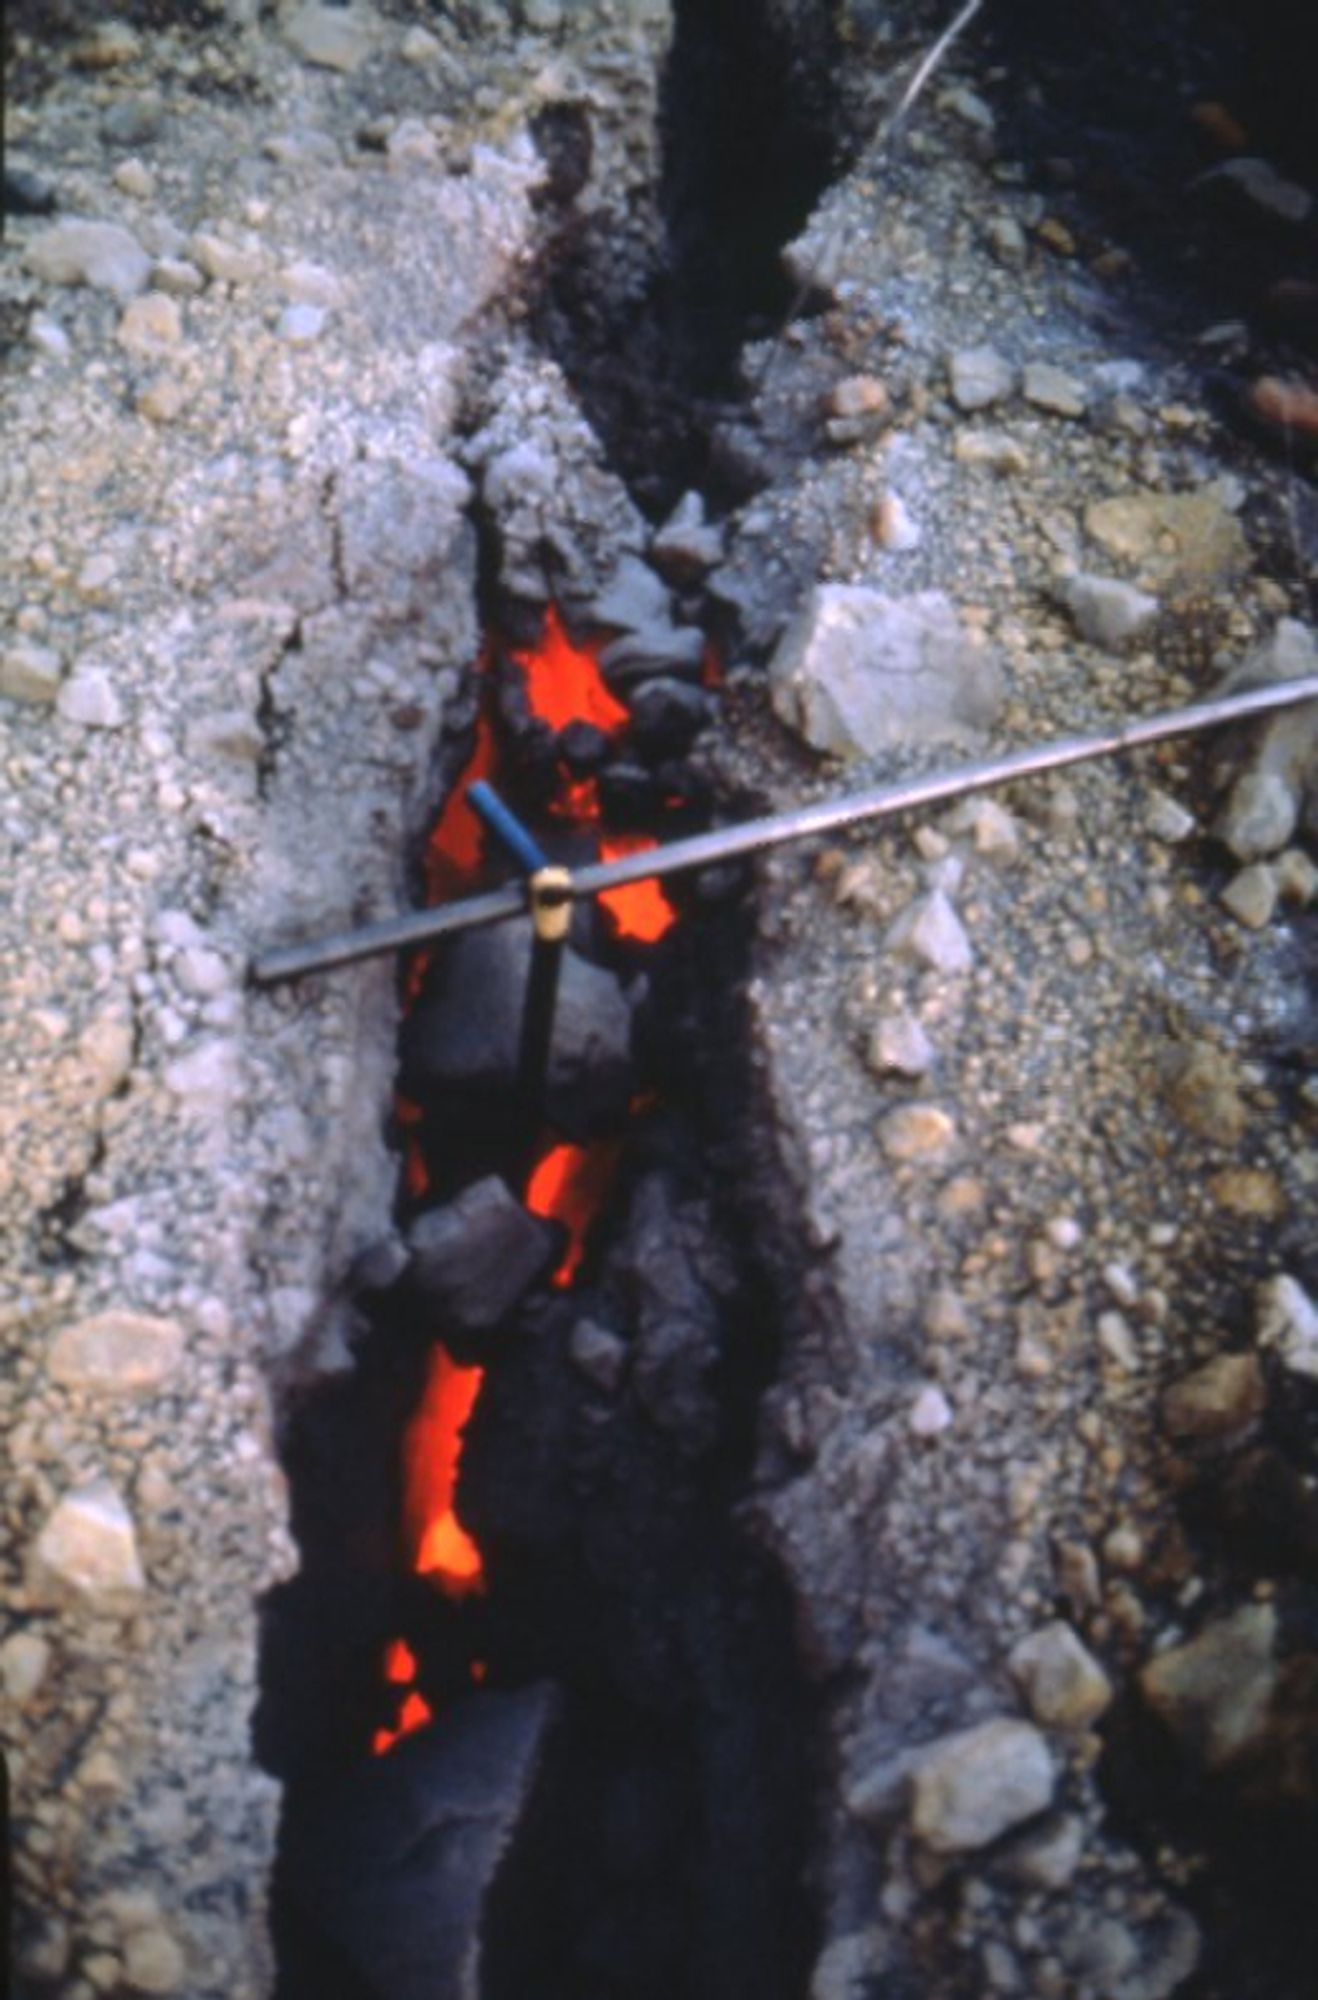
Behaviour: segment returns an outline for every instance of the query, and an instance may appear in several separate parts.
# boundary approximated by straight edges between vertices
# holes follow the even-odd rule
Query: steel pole
[[[979,762],[808,805],[678,840],[651,850],[573,870],[570,886],[574,897],[722,863],[790,842],[892,817],[1025,778],[1278,711],[1318,697],[1318,673],[1160,713],[1093,734],[1067,737]],[[408,913],[315,942],[275,948],[255,959],[251,975],[258,985],[268,985],[432,941],[453,932],[503,921],[528,909],[528,886],[517,883],[439,908]]]

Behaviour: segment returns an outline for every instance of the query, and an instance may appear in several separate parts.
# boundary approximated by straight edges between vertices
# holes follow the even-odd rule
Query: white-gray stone
[[[132,1519],[118,1490],[107,1480],[99,1480],[71,1491],[58,1501],[37,1536],[34,1551],[37,1574],[71,1587],[91,1600],[115,1599],[126,1593],[139,1593],[146,1587]]]
[[[182,1326],[174,1320],[132,1311],[113,1309],[69,1324],[53,1337],[46,1361],[51,1378],[77,1390],[118,1394],[142,1393],[157,1388],[175,1372],[186,1344]]]
[[[63,670],[60,656],[52,649],[20,638],[0,652],[0,694],[25,702],[48,704],[55,700],[60,688]]]
[[[361,68],[376,46],[378,23],[373,13],[364,6],[354,5],[342,8],[318,4],[303,4],[284,24],[282,33],[291,46],[310,64],[350,74]]]
[[[1284,776],[1273,770],[1250,769],[1238,776],[1213,831],[1239,861],[1249,863],[1271,855],[1285,847],[1298,825],[1299,802]]]
[[[935,1740],[921,1752],[913,1774],[913,1826],[918,1838],[938,1853],[956,1853],[982,1848],[1013,1827],[1045,1810],[1052,1801],[1055,1779],[1053,1762],[1045,1739],[1035,1727],[1022,1721],[1001,1717]]]
[[[1083,383],[1067,372],[1049,362],[1029,362],[1024,369],[1022,388],[1025,399],[1035,407],[1053,414],[1076,418],[1084,416],[1088,403],[1088,395]]]
[[[29,1701],[39,1689],[49,1667],[51,1652],[50,1643],[38,1633],[21,1630],[9,1635],[0,1645],[0,1681],[9,1700],[20,1707]]]
[[[1028,1703],[1035,1720],[1047,1727],[1066,1729],[1086,1729],[1110,1707],[1113,1690],[1106,1673],[1069,1625],[1057,1619],[1031,1633],[1013,1648],[1008,1659],[1009,1668]]]
[[[914,1078],[925,1075],[934,1065],[935,1051],[919,1020],[911,1015],[903,1013],[885,1016],[874,1028],[868,1047],[867,1060],[870,1068],[880,1075],[893,1074]]]
[[[176,299],[163,291],[149,291],[129,302],[124,311],[117,330],[117,339],[131,354],[148,355],[176,346],[182,335],[182,317]]]
[[[927,1439],[940,1435],[954,1424],[954,1412],[945,1392],[936,1384],[928,1384],[918,1392],[908,1414],[908,1425],[915,1436]]]
[[[290,302],[332,308],[342,303],[343,285],[338,275],[328,267],[309,259],[298,259],[285,266],[280,273],[280,283]]]
[[[1119,650],[1140,635],[1157,615],[1159,607],[1158,599],[1123,580],[1086,573],[1080,573],[1065,580],[1061,588],[1062,598],[1071,610],[1081,637],[1110,651]]]
[[[991,861],[1006,865],[1018,859],[1022,847],[1018,822],[1009,810],[992,798],[966,798],[951,810],[943,824],[946,832],[956,838],[969,837],[976,853]]]
[[[1266,1281],[1260,1288],[1258,1295],[1257,1337],[1260,1345],[1275,1350],[1284,1366],[1293,1373],[1318,1381],[1318,1309],[1295,1277],[1283,1274]]]
[[[125,302],[144,287],[151,272],[151,258],[131,231],[116,223],[71,217],[35,235],[24,251],[24,262],[35,275],[49,283],[86,286],[109,293]]]
[[[324,307],[306,302],[295,302],[286,307],[280,316],[277,329],[280,338],[290,345],[309,346],[319,338],[327,323],[328,313]]]
[[[264,259],[259,249],[250,245],[236,244],[212,231],[200,231],[189,240],[189,255],[198,267],[213,281],[233,284],[250,283],[260,276],[264,267]]]
[[[949,357],[947,366],[952,397],[958,408],[965,412],[977,411],[1002,400],[1011,394],[1015,384],[1015,371],[1009,362],[988,345],[956,350]]]
[[[890,926],[884,940],[885,948],[894,954],[914,959],[943,974],[954,974],[968,970],[973,963],[973,952],[968,938],[955,910],[944,892],[935,890],[911,903]]]
[[[868,756],[895,746],[975,739],[996,717],[1002,697],[1001,673],[995,655],[969,638],[947,596],[936,590],[895,598],[866,586],[829,584],[815,587],[781,637],[769,667],[771,697],[776,713],[814,748],[839,757]]]
[[[126,719],[124,708],[108,672],[102,667],[92,664],[80,664],[59,689],[55,701],[56,710],[65,720],[87,728],[111,730],[121,727]]]
[[[28,324],[27,335],[29,342],[40,352],[58,360],[66,359],[72,351],[72,343],[69,334],[62,324],[48,314],[38,312],[33,314]]]
[[[1018,440],[1005,431],[968,428],[958,432],[953,447],[954,456],[958,462],[974,467],[985,468],[1003,477],[1025,473],[1029,468],[1028,454]]]
[[[1275,912],[1278,896],[1278,885],[1272,870],[1263,863],[1252,863],[1238,872],[1222,891],[1221,902],[1231,915],[1244,926],[1251,929],[1262,929],[1270,922]]]

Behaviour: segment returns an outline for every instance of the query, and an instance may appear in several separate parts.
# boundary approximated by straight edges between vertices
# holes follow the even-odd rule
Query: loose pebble
[[[140,1592],[146,1587],[131,1517],[121,1496],[109,1481],[101,1480],[69,1492],[55,1505],[36,1538],[33,1550],[37,1573],[68,1586],[92,1602],[104,1602]]]
[[[939,1106],[921,1103],[901,1106],[886,1115],[879,1123],[879,1137],[885,1153],[893,1162],[908,1162],[945,1157],[955,1144],[957,1133],[955,1120]]]
[[[1106,1712],[1114,1695],[1108,1676],[1071,1627],[1063,1621],[1055,1621],[1036,1630],[1012,1649],[1008,1659],[1009,1669],[1025,1697],[1035,1720],[1045,1727],[1072,1730],[1088,1728]]]
[[[954,1412],[944,1392],[936,1385],[928,1385],[920,1391],[911,1407],[908,1420],[911,1431],[919,1438],[932,1438],[947,1430],[954,1421]]]
[[[979,1849],[1051,1804],[1055,1782],[1054,1766],[1044,1737],[1031,1725],[1007,1718],[998,1718],[936,1740],[919,1753],[913,1776],[913,1827],[918,1838],[937,1853],[953,1854]]]
[[[1222,906],[1243,926],[1252,930],[1261,930],[1269,924],[1275,913],[1279,893],[1276,875],[1270,867],[1261,863],[1254,863],[1240,870],[1221,892]]]
[[[1006,399],[1014,390],[1017,375],[1010,363],[989,346],[956,350],[949,358],[947,365],[952,398],[960,411],[971,413]]]

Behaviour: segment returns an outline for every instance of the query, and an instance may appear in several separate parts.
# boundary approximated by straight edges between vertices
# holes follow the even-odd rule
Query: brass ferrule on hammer
[[[546,864],[530,876],[527,885],[529,905],[536,939],[545,944],[561,945],[566,941],[570,928],[573,893],[573,878],[570,870],[562,865]]]

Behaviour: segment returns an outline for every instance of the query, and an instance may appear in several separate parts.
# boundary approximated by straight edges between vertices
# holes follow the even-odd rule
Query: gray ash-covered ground
[[[663,171],[666,5],[124,9],[125,29],[20,10],[10,31],[9,163],[31,177],[0,262],[7,453],[2,700],[7,872],[4,1148],[5,1709],[23,1993],[265,1994],[276,1789],[249,1756],[259,1598],[291,1563],[269,1398],[348,1364],[353,1261],[391,1232],[396,1170],[385,1145],[397,1019],[390,969],[354,970],[267,997],[243,986],[259,945],[352,922],[403,901],[487,599],[474,523],[501,525],[512,595],[549,589],[542,563],[588,607],[620,555],[665,561],[587,424],[630,407],[608,365],[609,313],[651,357],[710,246],[656,290],[665,226],[690,194]],[[739,1241],[759,1259],[784,1349],[737,1521],[782,1566],[816,1763],[805,1885],[818,1935],[811,2000],[1034,1994],[1089,2000],[1299,2000],[1312,1983],[1317,1649],[1313,726],[1298,716],[1215,748],[1173,746],[763,864],[748,979]],[[1284,81],[1304,66],[1303,23],[1278,10],[1104,7],[1090,38],[1051,9],[987,7],[891,148],[871,141],[939,9],[765,4],[766,44],[817,66],[800,159],[822,194],[787,258],[783,331],[752,286],[739,403],[708,355],[634,394],[638,422],[674,417],[682,448],[637,497],[653,514],[691,466],[721,506],[725,557],[676,607],[718,633],[727,664],[720,718],[694,755],[725,796],[778,803],[1191,700],[1234,666],[1313,671],[1313,162]],[[948,672],[912,706],[828,692],[853,629],[898,648],[937,628]],[[79,215],[127,233],[54,250],[43,236]],[[524,443],[538,452],[534,492],[491,492]],[[838,175],[826,188],[813,136],[834,116]],[[599,274],[598,320],[582,319],[581,268]],[[554,257],[586,260],[556,296]]]

